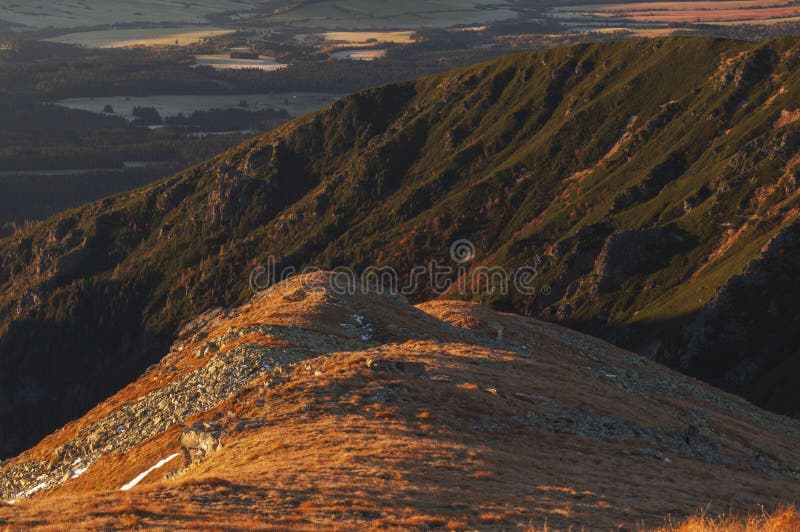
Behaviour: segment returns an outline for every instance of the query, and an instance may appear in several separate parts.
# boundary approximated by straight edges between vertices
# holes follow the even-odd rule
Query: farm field
[[[0,28],[4,25],[17,33],[49,29],[63,31],[85,29],[87,33],[96,33],[91,29],[123,23],[134,26],[163,25],[168,32],[170,25],[179,26],[207,24],[210,19],[227,19],[235,28],[255,22],[323,30],[340,30],[399,28],[443,28],[459,25],[488,23],[515,18],[517,14],[509,1],[469,0],[412,0],[401,4],[386,2],[375,3],[368,0],[326,0],[304,4],[289,8],[287,0],[258,1],[254,0],[193,0],[186,2],[179,0],[133,0],[125,2],[117,0],[98,2],[87,0],[55,0],[51,2],[19,3],[3,7],[0,17]],[[153,36],[137,33],[132,36],[115,40],[135,41],[146,40]],[[82,42],[77,35],[70,35],[70,42]],[[93,34],[92,39],[101,40],[101,36]]]
[[[223,36],[235,33],[236,30],[213,27],[176,27],[174,28],[150,28],[91,31],[72,33],[48,39],[48,41],[69,44],[76,44],[93,48],[115,48],[137,46],[187,46],[210,38]]]
[[[553,8],[552,14],[563,21],[576,20],[614,20],[650,24],[687,23],[720,24],[743,23],[758,24],[794,21],[800,14],[800,7],[787,0],[732,0],[728,1],[647,2],[632,2],[616,4],[586,4]]]
[[[135,24],[157,23],[188,24],[199,24],[207,21],[207,15],[237,10],[245,12],[265,3],[264,2],[227,0],[192,0],[188,2],[180,0],[104,0],[100,2],[93,0],[53,0],[47,1],[4,3],[0,18],[20,29],[73,28],[109,25],[118,23]]]
[[[726,26],[730,27],[742,24],[755,24],[767,26],[788,23],[795,23],[800,22],[800,16],[789,16],[791,17],[786,17],[763,19],[737,20],[732,20],[715,22],[715,25],[722,26]]]
[[[106,105],[110,105],[114,110],[113,114],[130,120],[134,119],[133,112],[134,107],[154,107],[162,117],[173,117],[181,113],[187,116],[196,111],[203,111],[213,109],[230,109],[240,107],[242,103],[246,102],[248,110],[255,111],[270,109],[286,110],[292,117],[298,117],[326,106],[339,99],[340,95],[325,93],[299,93],[248,94],[240,95],[158,95],[139,97],[115,96],[109,97],[65,99],[54,103],[72,109],[102,113]]]
[[[680,33],[681,29],[677,28],[641,28],[617,26],[618,27],[602,27],[591,30],[595,33],[603,35],[614,34],[627,35],[645,38],[649,38],[668,37]],[[556,38],[557,34],[550,37]]]
[[[676,25],[714,25],[720,28],[736,25],[767,26],[784,23],[788,26],[800,22],[800,6],[790,0],[723,0],[655,1],[612,3],[577,0],[573,3],[499,0],[411,0],[402,3],[376,2],[369,0],[320,0],[312,2],[291,2],[287,0],[220,0],[163,1],[141,0],[103,2],[102,8],[90,0],[55,0],[51,3],[17,4],[4,8],[0,14],[0,37],[34,33],[34,38],[94,47],[159,46],[188,46],[210,38],[228,35],[239,30],[272,33],[296,32],[301,38],[314,35],[333,45],[362,46],[375,41],[406,45],[415,42],[414,31],[425,30],[483,28],[506,22],[531,23],[531,31],[540,35],[594,32],[598,29],[622,27],[629,30],[631,35],[646,37],[664,34],[644,31]],[[214,61],[215,68],[249,68],[253,65]],[[126,26],[119,28],[110,27],[123,22]],[[761,30],[791,32],[787,27],[783,30]]]
[[[636,2],[619,3],[609,4],[585,4],[556,9],[557,11],[572,10],[598,11],[605,12],[650,11],[687,10],[709,10],[732,9],[761,8],[787,6],[793,3],[789,0],[711,0],[695,1]]]
[[[218,70],[257,69],[267,71],[273,71],[282,69],[287,67],[287,64],[279,63],[271,58],[249,59],[232,59],[229,55],[223,54],[207,54],[194,56],[197,66],[208,66]]]
[[[461,25],[490,23],[515,18],[518,14],[513,8],[512,3],[504,0],[495,1],[485,0],[412,0],[405,2],[374,2],[367,0],[324,0],[303,5],[270,18],[273,22],[308,28],[318,27],[332,30],[402,28],[443,28]]]
[[[664,22],[671,23],[700,22],[706,23],[711,22],[756,21],[767,21],[771,19],[783,19],[800,15],[800,7],[780,7],[778,8],[748,9],[695,10],[671,10],[638,12],[625,15],[627,19],[639,22]]]
[[[371,61],[382,58],[386,56],[387,51],[383,49],[364,49],[360,50],[345,50],[332,53],[331,56],[336,59],[343,60],[348,60]]]
[[[406,44],[414,42],[415,31],[397,31],[389,32],[363,31],[361,32],[328,32],[322,35],[326,41],[343,42],[350,44],[363,44],[371,42]]]

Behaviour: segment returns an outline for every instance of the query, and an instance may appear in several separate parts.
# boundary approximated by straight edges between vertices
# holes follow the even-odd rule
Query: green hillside
[[[636,350],[785,413],[800,413],[799,376],[797,278],[800,268],[797,174],[800,170],[800,41],[789,39],[763,44],[703,39],[677,38],[588,45],[523,54],[425,79],[368,90],[157,184],[59,215],[0,242],[0,440],[0,456],[19,449],[128,382],[165,350],[178,326],[212,306],[241,304],[250,294],[250,271],[274,255],[281,266],[318,267],[390,265],[405,273],[432,260],[448,262],[450,243],[464,237],[476,243],[476,265],[537,266],[542,291],[478,296],[497,307],[565,323]],[[422,301],[434,295],[420,290],[414,297]]]

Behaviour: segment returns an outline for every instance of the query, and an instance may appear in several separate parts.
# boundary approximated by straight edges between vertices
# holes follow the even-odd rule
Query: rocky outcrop
[[[216,191],[210,197],[211,207],[210,217],[211,224],[218,225],[229,222],[239,206],[245,204],[246,200],[242,192],[245,187],[245,183],[243,179],[234,177],[220,182]]]
[[[664,161],[657,165],[648,173],[640,184],[626,189],[615,198],[613,206],[614,211],[621,211],[656,197],[667,185],[679,177],[688,169],[689,165],[684,155],[680,153],[672,153]]]
[[[741,53],[735,57],[724,62],[716,77],[719,85],[726,88],[731,86],[738,91],[742,90],[762,79],[771,72],[778,61],[778,57],[775,51],[767,46],[762,46],[754,50]]]
[[[763,378],[767,378],[764,385],[757,388],[757,398],[763,401],[772,401],[772,407],[797,416],[800,411],[781,403],[773,393],[790,386],[788,374],[764,375],[776,362],[776,357],[786,342],[796,346],[800,340],[800,324],[795,307],[798,292],[796,280],[800,277],[800,221],[796,221],[776,234],[762,249],[760,257],[749,262],[741,273],[731,278],[683,330],[687,348],[681,351],[677,361],[668,359],[673,354],[666,350],[660,354],[662,358],[729,388],[742,391],[752,389]],[[716,372],[720,366],[730,368],[721,375]],[[715,353],[716,357],[709,357],[709,352]]]
[[[410,376],[419,377],[425,374],[426,370],[424,364],[416,362],[410,362],[398,360],[386,360],[378,358],[371,358],[366,361],[366,366],[377,372],[390,372],[394,371],[403,373]]]
[[[273,349],[254,343],[238,343],[239,339],[253,333],[281,335],[280,328],[266,327],[252,327],[241,329],[231,328],[223,335],[203,344],[193,353],[186,353],[185,344],[192,337],[176,341],[171,353],[144,375],[143,379],[161,378],[165,375],[176,374],[166,384],[131,401],[126,402],[111,413],[82,429],[74,439],[57,449],[50,462],[36,461],[10,465],[0,476],[0,498],[11,499],[20,497],[37,485],[50,489],[59,485],[77,470],[107,454],[124,452],[174,425],[182,423],[190,416],[216,406],[258,378],[267,375],[280,379],[283,367],[305,359],[316,352],[307,347],[292,349]],[[180,440],[194,461],[214,450],[219,443],[219,435],[208,428],[188,428]],[[207,328],[223,319],[224,312],[217,310],[206,314],[184,329],[187,333],[201,327]],[[198,369],[182,374],[174,365],[178,358],[187,357],[206,359]],[[331,342],[323,336],[305,335],[306,339],[316,339],[324,346]],[[290,330],[288,337],[295,338]]]
[[[430,488],[409,490],[401,502],[403,514],[412,505],[431,506],[431,500],[450,510],[451,492],[440,498],[434,486],[451,486],[460,498],[465,482],[479,490],[481,499],[500,481],[491,504],[508,499],[528,473],[533,491],[519,500],[527,517],[554,493],[540,488],[542,471],[564,476],[587,490],[603,483],[604,505],[590,504],[602,516],[615,510],[614,523],[635,513],[651,514],[653,501],[668,497],[671,509],[691,503],[690,514],[701,496],[730,506],[731,496],[771,503],[797,491],[800,467],[793,445],[800,436],[800,423],[768,412],[599,340],[563,328],[465,302],[436,301],[414,307],[402,299],[367,289],[359,293],[340,293],[325,273],[290,279],[235,309],[211,309],[184,327],[169,353],[136,381],[83,417],[8,463],[0,463],[0,523],[19,524],[25,512],[46,507],[50,512],[37,523],[65,517],[49,506],[74,501],[123,500],[122,509],[158,499],[162,512],[140,512],[147,526],[172,520],[172,497],[182,497],[178,513],[189,516],[188,505],[205,520],[211,511],[228,518],[231,503],[247,512],[269,510],[297,516],[297,501],[343,476],[346,501],[353,501],[346,488],[384,481],[386,488],[363,495],[369,500],[396,485],[396,478]],[[349,509],[336,523],[365,523],[364,512],[352,513]],[[362,332],[368,324],[374,334],[365,339]],[[653,486],[654,476],[667,478]],[[653,500],[637,502],[644,493]],[[637,500],[629,497],[634,484]]]
[[[677,232],[664,227],[657,227],[649,229],[616,232],[608,237],[595,261],[596,289],[599,294],[607,293],[617,289],[630,278],[636,275],[645,275],[661,268],[668,264],[671,258],[675,243],[680,242],[683,237]]]
[[[223,429],[219,426],[207,423],[197,423],[184,429],[179,439],[182,449],[186,466],[201,462],[205,457],[218,451],[222,446],[220,439]]]
[[[551,309],[546,315],[561,321],[568,321],[588,303],[593,303],[599,297],[614,293],[635,277],[643,278],[669,265],[672,257],[681,251],[694,246],[691,236],[672,226],[659,226],[651,228],[638,230],[616,231],[606,237],[598,251],[596,246],[582,243],[580,253],[573,251],[571,257],[571,265],[559,282],[568,283],[555,311]],[[591,233],[596,238],[608,233],[594,229]],[[576,261],[580,256],[582,264]],[[558,260],[556,254],[552,260]],[[564,246],[570,245],[565,241]]]

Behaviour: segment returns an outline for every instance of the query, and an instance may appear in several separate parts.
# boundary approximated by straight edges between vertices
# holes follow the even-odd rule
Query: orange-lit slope
[[[800,498],[799,423],[760,410],[747,403],[598,340],[562,328],[460,302],[436,302],[413,307],[401,299],[367,293],[340,296],[329,289],[326,274],[291,279],[239,308],[208,312],[185,327],[170,353],[137,381],[0,469],[0,529],[33,526],[242,528],[269,525],[307,527],[500,527],[663,524],[667,514],[679,519],[710,503],[711,512],[762,504],[770,506]]]

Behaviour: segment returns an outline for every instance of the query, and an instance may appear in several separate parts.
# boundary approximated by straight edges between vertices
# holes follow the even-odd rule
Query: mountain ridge
[[[800,463],[795,452],[800,422],[758,409],[738,398],[599,340],[568,329],[465,302],[439,300],[412,306],[400,297],[380,293],[375,286],[360,285],[354,292],[340,292],[329,272],[294,277],[259,294],[240,307],[212,309],[184,327],[164,358],[121,391],[0,468],[0,501],[0,525],[93,528],[144,527],[248,529],[275,526],[295,528],[529,528],[533,526],[652,527],[693,514],[701,506],[711,514],[760,504],[770,509],[797,499]]]
[[[250,295],[249,272],[274,258],[278,267],[391,266],[403,273],[433,260],[448,264],[450,243],[468,237],[478,250],[472,266],[536,267],[542,290],[536,296],[479,291],[479,301],[572,326],[642,352],[783,413],[796,413],[799,403],[789,368],[796,364],[795,292],[791,280],[800,266],[792,235],[796,233],[798,128],[793,109],[800,96],[798,41],[788,38],[764,44],[695,38],[582,45],[517,55],[441,75],[364,91],[157,184],[64,213],[0,241],[0,351],[4,396],[0,408],[5,454],[16,452],[127,384],[166,350],[179,326],[202,309],[243,303]],[[436,295],[422,289],[414,299],[424,301]]]

